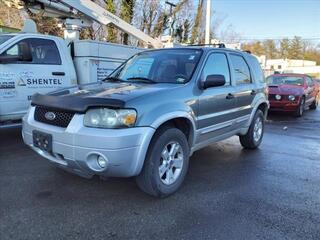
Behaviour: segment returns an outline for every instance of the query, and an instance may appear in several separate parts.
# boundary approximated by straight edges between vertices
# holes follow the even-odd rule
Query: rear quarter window
[[[248,60],[249,64],[250,64],[251,72],[252,72],[253,78],[256,82],[265,83],[266,81],[264,74],[259,62],[258,61],[255,57],[251,56],[250,56]]]

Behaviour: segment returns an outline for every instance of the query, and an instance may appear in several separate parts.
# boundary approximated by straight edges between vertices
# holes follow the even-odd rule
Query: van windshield
[[[188,82],[191,78],[202,54],[202,50],[194,49],[184,49],[172,49],[149,51],[140,53],[136,55],[123,64],[120,68],[113,72],[106,80],[119,80],[129,82],[138,81],[152,83],[173,83],[182,84]]]
[[[14,36],[8,35],[0,35],[0,46],[2,44],[13,37]]]

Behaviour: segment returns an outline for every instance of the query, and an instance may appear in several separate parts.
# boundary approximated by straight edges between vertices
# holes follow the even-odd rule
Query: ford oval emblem
[[[45,118],[48,120],[53,121],[56,117],[55,113],[51,112],[46,112],[45,114]]]

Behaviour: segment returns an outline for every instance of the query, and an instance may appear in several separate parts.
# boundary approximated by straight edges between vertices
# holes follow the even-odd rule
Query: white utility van
[[[68,45],[64,39],[58,37],[47,35],[28,33],[20,33],[16,34],[4,34],[0,35],[0,128],[8,125],[20,120],[27,111],[32,95],[36,93],[45,93],[66,87],[81,84],[85,84],[102,80],[123,62],[130,57],[143,49],[134,47],[95,41],[87,40],[78,40]]]

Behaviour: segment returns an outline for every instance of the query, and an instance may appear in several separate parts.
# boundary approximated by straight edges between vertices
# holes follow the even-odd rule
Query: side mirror
[[[0,63],[5,64],[7,64],[15,62],[20,61],[20,56],[16,55],[0,55]]]
[[[19,51],[19,55],[9,55],[3,54],[5,55],[0,55],[0,63],[5,64],[17,62],[19,61],[30,62],[32,61],[32,56],[31,51],[28,44],[24,42],[20,42],[18,45]]]
[[[208,75],[205,81],[203,86],[204,88],[205,89],[213,87],[224,86],[226,82],[225,77],[222,75],[221,75],[215,74],[217,75]]]

